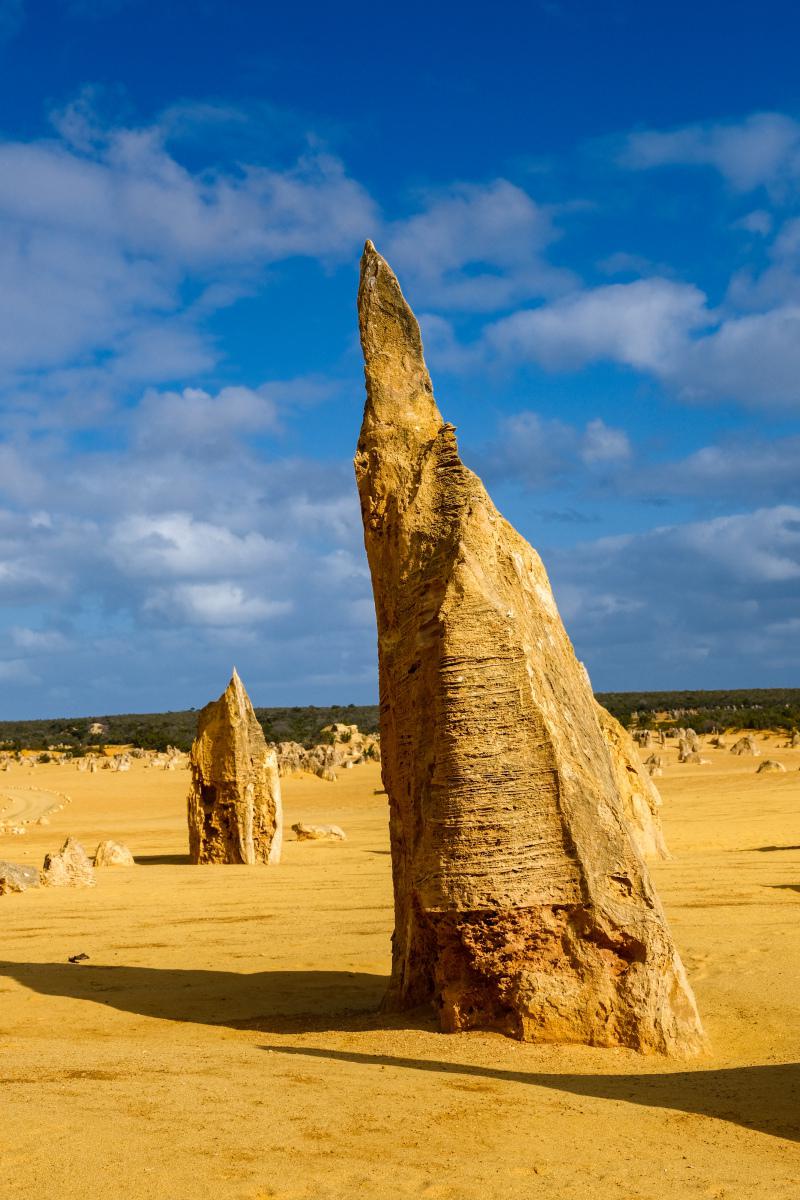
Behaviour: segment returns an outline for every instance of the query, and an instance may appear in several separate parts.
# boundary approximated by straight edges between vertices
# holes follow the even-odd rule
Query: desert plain
[[[334,783],[303,775],[282,780],[287,836],[280,866],[196,866],[189,864],[186,822],[187,771],[145,770],[138,760],[129,772],[78,773],[73,765],[12,766],[0,783],[16,796],[19,817],[27,788],[69,796],[70,802],[24,836],[0,835],[0,858],[36,866],[71,833],[92,853],[98,842],[111,837],[131,847],[137,866],[98,869],[95,889],[43,888],[0,898],[0,1187],[18,1200],[229,1197],[233,1200],[333,1200],[427,1197],[433,1200],[552,1200],[796,1199],[800,1194],[800,750],[784,749],[785,737],[756,735],[762,758],[739,757],[704,745],[708,765],[678,764],[673,742],[665,752],[662,821],[673,859],[650,868],[696,994],[712,1049],[688,1061],[580,1046],[522,1044],[493,1033],[440,1034],[430,1011],[386,1015],[377,1011],[388,980],[393,919],[387,807],[377,763],[344,770]],[[288,830],[298,820],[338,823],[348,834],[344,843],[298,842]],[[755,774],[766,756],[783,762],[787,773]]]

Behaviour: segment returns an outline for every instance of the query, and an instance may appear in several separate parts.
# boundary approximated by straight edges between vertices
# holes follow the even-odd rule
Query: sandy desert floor
[[[661,786],[666,834],[675,858],[653,872],[692,979],[713,1046],[710,1056],[687,1064],[616,1051],[522,1045],[491,1034],[442,1035],[425,1013],[388,1018],[375,1014],[388,972],[392,915],[386,808],[377,767],[357,767],[332,784],[310,779],[283,781],[287,820],[335,821],[349,832],[346,844],[287,843],[279,868],[193,867],[187,862],[184,805],[188,773],[145,770],[83,774],[67,766],[16,767],[0,777],[0,789],[32,787],[70,795],[72,802],[23,837],[0,836],[0,857],[36,865],[71,832],[91,851],[106,836],[128,843],[139,865],[99,871],[95,890],[42,890],[0,898],[0,1188],[17,1200],[229,1197],[244,1200],[344,1200],[380,1198],[679,1200],[695,1197],[786,1200],[800,1198],[800,751],[779,750],[776,738],[762,748],[790,768],[785,775],[755,775],[758,761],[707,749],[708,766],[677,766],[673,749]],[[66,960],[81,951],[91,958],[79,967]]]

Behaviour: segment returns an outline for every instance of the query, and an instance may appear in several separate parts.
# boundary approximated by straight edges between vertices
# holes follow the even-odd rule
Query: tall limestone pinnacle
[[[383,777],[389,800],[395,910],[392,977],[386,1007],[403,1008],[434,1000],[444,1029],[491,1028],[531,1041],[568,1041],[678,1054],[696,1053],[705,1043],[696,1005],[645,865],[627,830],[622,804],[587,676],[572,651],[539,556],[496,510],[480,480],[460,460],[453,426],[441,420],[426,367],[418,325],[389,266],[368,241],[362,259],[358,304],[367,398],[355,465],[378,624]]]
[[[198,732],[190,753],[192,785],[187,808],[191,860],[196,863],[274,864],[280,861],[282,837],[282,806],[276,754],[266,743],[263,732],[241,680],[234,667],[230,683],[220,698],[204,707],[198,715]]]

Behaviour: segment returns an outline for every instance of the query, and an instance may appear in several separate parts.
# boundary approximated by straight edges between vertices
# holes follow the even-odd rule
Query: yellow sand
[[[349,834],[345,844],[287,842],[280,868],[191,867],[186,861],[185,771],[81,774],[70,766],[40,766],[36,786],[70,794],[74,802],[23,837],[0,836],[0,857],[36,864],[70,832],[90,851],[106,836],[128,843],[141,865],[101,870],[93,891],[47,890],[0,898],[0,1189],[19,1200],[59,1198],[355,1200],[363,1198],[682,1200],[693,1197],[783,1200],[800,1198],[800,1020],[800,752],[779,749],[775,738],[762,749],[788,766],[787,775],[755,775],[759,760],[703,749],[712,766],[677,766],[673,749],[661,787],[665,828],[675,859],[654,872],[714,1046],[711,1057],[685,1064],[616,1051],[521,1045],[492,1034],[441,1035],[425,1013],[386,1018],[375,1013],[387,977],[392,919],[386,811],[377,766],[354,768],[333,785],[313,779],[283,781],[288,825],[299,819],[339,823]],[[16,766],[0,782],[27,783],[30,773]],[[82,967],[66,961],[81,951],[91,957]]]

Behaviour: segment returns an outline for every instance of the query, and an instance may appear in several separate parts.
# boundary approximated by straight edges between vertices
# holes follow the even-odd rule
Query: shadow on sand
[[[146,866],[165,865],[191,865],[191,859],[188,853],[186,854],[164,855],[136,855],[135,858],[136,865]]]
[[[226,971],[95,965],[90,961],[79,966],[68,963],[16,963],[0,961],[0,977],[10,978],[37,993],[91,1001],[135,1014],[168,1020],[281,1033],[334,1030],[360,1031],[373,1028],[432,1027],[432,1019],[425,1013],[419,1022],[385,1017],[377,1012],[388,983],[388,976],[339,971],[267,971],[248,974]]]
[[[164,969],[141,967],[1,962],[0,975],[39,993],[90,1001],[148,1017],[284,1034],[315,1032],[361,1032],[391,1029],[435,1029],[430,1009],[391,1015],[376,1012],[388,982],[384,975],[329,971],[270,971],[247,974],[225,971]],[[369,1066],[388,1067],[504,1081],[554,1089],[578,1095],[705,1115],[785,1139],[800,1140],[800,1064],[773,1064],[720,1069],[650,1071],[656,1060],[642,1059],[642,1074],[581,1074],[517,1071],[469,1064],[282,1045],[263,1046],[272,1051]]]
[[[277,1053],[382,1067],[390,1067],[523,1084],[552,1089],[584,1097],[611,1100],[708,1116],[781,1138],[800,1142],[800,1064],[795,1063],[703,1070],[639,1074],[584,1074],[523,1072],[476,1065],[304,1047],[273,1045],[261,1048]]]

